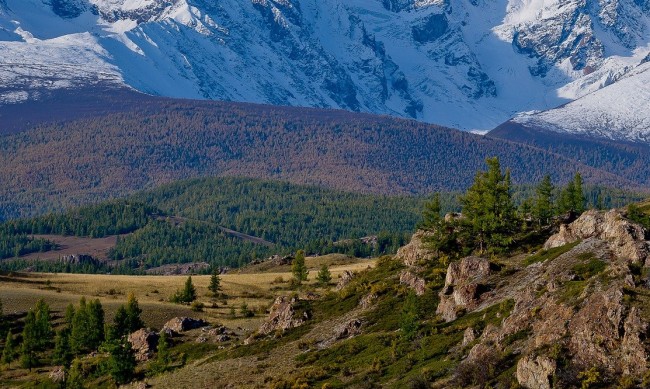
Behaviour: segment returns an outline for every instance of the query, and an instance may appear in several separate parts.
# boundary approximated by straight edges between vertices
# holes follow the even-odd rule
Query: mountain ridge
[[[595,91],[632,71],[650,51],[649,27],[650,9],[646,3],[623,0],[610,4],[590,4],[573,0],[562,6],[557,2],[540,3],[511,0],[493,3],[460,0],[438,1],[371,1],[258,0],[233,4],[214,4],[201,0],[148,1],[64,0],[6,0],[0,18],[0,77],[6,88],[0,92],[5,103],[38,97],[38,89],[93,85],[99,82],[128,85],[146,93],[175,97],[243,101],[281,105],[326,107],[402,116],[466,130],[491,129],[521,111],[549,109]]]

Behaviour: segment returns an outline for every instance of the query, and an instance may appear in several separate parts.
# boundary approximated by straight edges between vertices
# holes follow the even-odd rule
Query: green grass
[[[569,281],[564,284],[559,292],[558,297],[559,302],[570,305],[575,306],[581,301],[579,299],[582,294],[587,284],[587,282],[583,280],[576,281]]]
[[[582,241],[578,240],[578,241],[571,243],[558,247],[553,248],[546,250],[543,249],[527,258],[523,263],[527,266],[539,262],[543,262],[548,260],[552,260],[569,251],[578,245]]]
[[[601,273],[606,269],[607,263],[603,261],[596,258],[593,253],[589,252],[578,255],[577,259],[581,260],[583,263],[575,265],[572,269],[575,274],[582,280],[586,280],[592,277]]]

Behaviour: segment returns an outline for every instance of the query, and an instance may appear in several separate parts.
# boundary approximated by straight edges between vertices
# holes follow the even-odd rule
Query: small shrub
[[[589,389],[594,384],[598,383],[600,378],[600,373],[596,367],[593,367],[588,370],[583,371],[578,374],[578,377],[581,381],[581,389]]]
[[[205,307],[204,303],[197,301],[193,301],[191,304],[191,310],[195,312],[203,312],[203,311]]]

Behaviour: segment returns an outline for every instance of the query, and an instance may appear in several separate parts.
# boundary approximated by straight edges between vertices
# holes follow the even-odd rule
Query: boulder
[[[476,332],[472,327],[468,327],[464,332],[464,334],[462,344],[463,347],[469,344],[475,340],[476,340]]]
[[[434,255],[434,251],[426,247],[426,245],[423,241],[430,233],[419,229],[412,237],[410,242],[406,245],[400,248],[395,255],[395,259],[402,262],[407,266],[416,266],[419,262],[430,260]]]
[[[157,347],[159,337],[158,333],[151,330],[143,328],[129,335],[128,340],[131,344],[132,348],[135,352],[136,360],[141,361],[149,360],[153,355]]]
[[[176,333],[180,333],[194,329],[204,327],[208,325],[208,323],[200,319],[197,319],[185,317],[175,317],[167,322],[163,327],[163,331],[169,330]]]
[[[65,373],[65,369],[63,366],[59,366],[49,373],[49,378],[55,383],[64,383],[66,374]]]
[[[378,297],[376,293],[369,293],[361,298],[359,305],[362,309],[367,309],[373,306],[373,305],[377,298]]]
[[[360,334],[361,332],[362,321],[359,319],[353,319],[339,326],[335,330],[335,339],[338,340],[350,338]]]
[[[408,286],[415,291],[416,295],[420,296],[425,293],[425,280],[417,276],[413,272],[408,270],[405,270],[400,273],[400,283]]]
[[[285,296],[279,296],[275,301],[270,310],[269,317],[260,327],[257,334],[267,335],[276,331],[283,331],[303,325],[310,317],[307,311],[299,312],[295,309],[299,301],[295,298],[289,298]]]
[[[336,288],[337,292],[341,290],[347,286],[354,277],[353,273],[347,270],[345,270],[342,274],[340,279],[337,284]]]
[[[542,356],[533,357],[531,356],[524,356],[518,361],[517,365],[516,376],[519,384],[524,387],[530,389],[551,389],[552,379],[557,369],[556,362],[548,357]]]
[[[604,211],[590,210],[585,212],[577,219],[569,224],[562,224],[558,233],[550,237],[544,245],[544,250],[565,245],[581,239],[594,238],[608,242],[611,249],[618,258],[628,262],[646,264],[650,259],[650,245],[645,239],[645,231],[643,227],[626,219],[621,212],[617,210]]]
[[[444,286],[439,294],[440,300],[436,313],[440,314],[444,320],[449,321],[455,320],[458,316],[459,311],[464,310],[472,310],[478,307],[482,300],[482,296],[487,289],[487,285],[485,280],[490,274],[490,265],[487,259],[476,257],[467,257],[455,262],[451,263],[448,268]]]

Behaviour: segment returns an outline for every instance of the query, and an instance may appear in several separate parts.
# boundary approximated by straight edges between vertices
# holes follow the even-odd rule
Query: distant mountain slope
[[[173,97],[241,101],[281,105],[327,107],[408,117],[467,130],[490,129],[521,111],[549,109],[603,87],[633,70],[650,52],[650,7],[647,0],[586,1],[468,0],[219,0],[4,0],[0,2],[0,101],[4,103],[38,99],[46,90],[103,84],[126,85],[146,93]]]
[[[592,138],[636,142],[650,144],[650,61],[638,68],[623,78],[601,89],[560,107],[546,111],[523,113],[518,115],[510,121],[513,126],[519,126],[529,128],[539,128],[558,133],[588,136]]]
[[[242,176],[277,179],[365,193],[408,194],[465,189],[471,182],[475,171],[483,169],[485,157],[500,156],[503,166],[511,168],[514,183],[535,183],[549,172],[556,182],[565,182],[580,170],[588,183],[625,188],[647,186],[647,182],[641,179],[635,181],[537,148],[407,120],[341,111],[265,106],[240,103],[179,101],[161,99],[149,105],[145,112],[129,111],[57,124],[43,125],[28,131],[0,137],[0,215],[7,217],[38,214],[44,211],[118,196],[179,179],[201,176]]]

